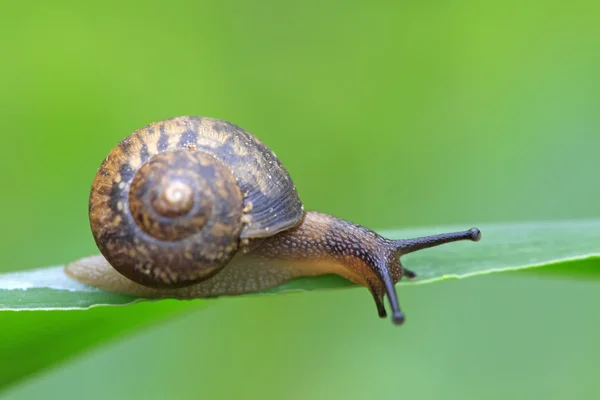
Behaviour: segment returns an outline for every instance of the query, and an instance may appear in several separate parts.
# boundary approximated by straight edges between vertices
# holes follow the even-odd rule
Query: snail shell
[[[184,116],[153,123],[133,133],[111,151],[101,166],[94,181],[90,197],[89,211],[92,233],[101,253],[116,270],[129,279],[148,287],[182,287],[211,277],[224,267],[236,253],[244,240],[271,236],[297,225],[302,221],[304,210],[289,174],[271,150],[251,134],[228,122],[214,119]]]

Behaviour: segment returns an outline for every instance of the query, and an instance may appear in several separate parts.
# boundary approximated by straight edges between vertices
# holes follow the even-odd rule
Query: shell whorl
[[[96,175],[90,197],[90,221],[93,234],[100,251],[114,268],[129,279],[149,287],[182,287],[208,278],[223,268],[238,250],[240,238],[265,236],[297,224],[303,216],[303,209],[287,172],[267,147],[251,135],[237,127],[224,121],[195,117],[180,117],[151,124],[133,133],[111,151]]]
[[[183,150],[177,150],[156,155],[138,170],[131,183],[128,198],[131,215],[139,228],[145,233],[156,239],[170,242],[182,240],[202,230],[213,215],[213,208],[228,203],[230,199],[227,186],[238,186],[232,174],[213,157],[203,152]],[[231,214],[240,214],[241,194],[238,189],[232,205]]]

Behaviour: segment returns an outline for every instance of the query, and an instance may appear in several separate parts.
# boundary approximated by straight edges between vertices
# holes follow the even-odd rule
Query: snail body
[[[399,306],[394,285],[404,276],[411,277],[416,275],[402,266],[400,256],[420,249],[458,240],[479,240],[480,234],[476,228],[467,231],[406,240],[389,240],[366,228],[326,214],[305,211],[289,173],[269,148],[248,132],[226,121],[197,117],[178,117],[151,124],[131,134],[110,152],[98,171],[90,195],[89,211],[92,233],[102,255],[77,261],[67,266],[66,271],[71,277],[105,290],[140,296],[180,298],[184,299],[250,293],[274,287],[300,276],[313,276],[334,273],[367,288],[372,292],[380,318],[387,315],[383,301],[385,294],[389,299],[394,323],[401,324],[405,318]]]

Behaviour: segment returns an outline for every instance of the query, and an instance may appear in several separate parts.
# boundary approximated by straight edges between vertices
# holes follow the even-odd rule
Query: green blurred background
[[[86,209],[91,180],[104,156],[122,137],[150,122],[178,115],[199,115],[227,119],[255,134],[276,152],[292,175],[307,208],[330,213],[379,230],[413,226],[474,225],[483,223],[599,217],[598,150],[600,143],[600,4],[595,1],[476,1],[390,2],[382,1],[295,2],[187,1],[124,3],[119,1],[85,2],[60,0],[52,2],[3,2],[0,18],[0,123],[2,135],[0,218],[3,222],[0,272],[64,263],[97,252],[89,232]],[[222,300],[88,353],[26,381],[5,394],[6,398],[211,398],[311,399],[392,398],[436,399],[599,398],[600,287],[594,282],[549,279],[532,275],[498,275],[401,289],[400,297],[409,320],[401,329],[379,319],[366,289]],[[116,309],[111,318],[124,317]]]

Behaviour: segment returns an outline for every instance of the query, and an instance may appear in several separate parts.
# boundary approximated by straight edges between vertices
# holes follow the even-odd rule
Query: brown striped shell
[[[90,223],[95,240],[102,254],[116,270],[131,280],[150,287],[181,287],[209,278],[225,266],[238,250],[241,240],[269,236],[298,225],[302,221],[304,210],[289,174],[270,149],[246,131],[226,121],[197,117],[178,117],[151,124],[133,133],[110,152],[96,175],[90,197]]]

